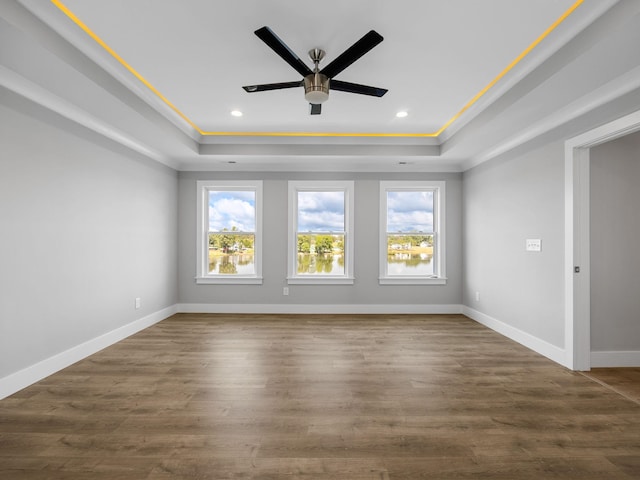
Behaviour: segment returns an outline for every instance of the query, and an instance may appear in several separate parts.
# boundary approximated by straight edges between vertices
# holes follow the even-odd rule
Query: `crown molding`
[[[516,148],[542,135],[560,127],[622,96],[640,88],[640,67],[636,67],[625,74],[607,83],[533,124],[527,128],[497,144],[491,148],[463,162],[462,166],[463,170],[467,170]]]
[[[0,86],[40,106],[101,135],[133,151],[176,170],[177,166],[175,161],[142,143],[113,126],[79,108],[73,104],[50,92],[4,66],[0,65]]]

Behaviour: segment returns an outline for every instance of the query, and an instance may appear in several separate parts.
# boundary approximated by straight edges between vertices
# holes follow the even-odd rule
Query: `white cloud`
[[[395,212],[389,211],[387,219],[387,230],[391,232],[431,232],[433,229],[433,213],[424,211],[402,212]]]
[[[311,231],[344,231],[344,213],[328,212],[313,213],[307,212],[299,212],[298,221],[298,231],[302,232]]]
[[[255,201],[253,192],[229,192],[223,191],[221,192],[211,192],[209,200],[209,227],[211,231],[221,231],[225,228],[230,231],[234,227],[241,231],[255,231]]]
[[[433,230],[433,193],[429,191],[394,191],[388,192],[387,199],[387,231],[394,232],[429,232]]]
[[[433,211],[433,192],[429,191],[390,191],[387,195],[387,203],[388,209],[398,212],[407,212],[420,210],[427,211]]]
[[[343,231],[345,227],[344,224],[344,192],[338,191],[336,192],[298,192],[298,231],[302,232],[313,231]]]

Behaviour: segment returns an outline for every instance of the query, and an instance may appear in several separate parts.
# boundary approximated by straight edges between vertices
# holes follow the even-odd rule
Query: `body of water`
[[[412,276],[433,275],[433,255],[422,253],[417,254],[403,253],[394,253],[387,256],[387,272],[389,276]],[[344,256],[340,254],[298,254],[298,260],[297,273],[303,275],[344,275]],[[246,275],[255,274],[254,255],[250,254],[234,254],[210,257],[209,272],[213,274]]]
[[[341,254],[305,254],[299,253],[298,258],[297,273],[304,275],[344,275],[344,256]]]
[[[433,275],[433,265],[432,263],[433,255],[424,253],[394,253],[387,256],[387,272],[389,276],[414,276]]]
[[[209,264],[209,273],[216,274],[245,275],[250,275],[255,274],[254,256],[252,252],[251,254],[233,254],[210,257]]]

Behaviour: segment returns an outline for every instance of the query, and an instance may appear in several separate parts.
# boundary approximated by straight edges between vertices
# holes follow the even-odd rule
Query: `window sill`
[[[257,284],[261,285],[263,282],[263,277],[249,277],[227,276],[220,276],[218,277],[195,277],[196,284],[225,284],[229,285],[234,284]]]
[[[435,277],[431,278],[417,277],[379,277],[379,285],[446,285],[447,281],[447,277]]]
[[[287,277],[287,284],[310,285],[353,285],[355,280],[353,277],[338,277],[320,276],[315,277]]]

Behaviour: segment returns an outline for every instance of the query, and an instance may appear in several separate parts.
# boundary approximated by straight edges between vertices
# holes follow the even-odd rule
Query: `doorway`
[[[637,211],[640,203],[640,130],[591,148],[590,157],[590,267],[591,367],[640,367],[640,276],[640,259],[638,242],[640,238],[640,216]]]
[[[574,370],[588,371],[591,367],[591,310],[590,211],[589,201],[590,195],[590,158],[591,148],[640,130],[640,110],[619,119],[570,139],[565,142],[565,326],[565,338],[566,366]]]

